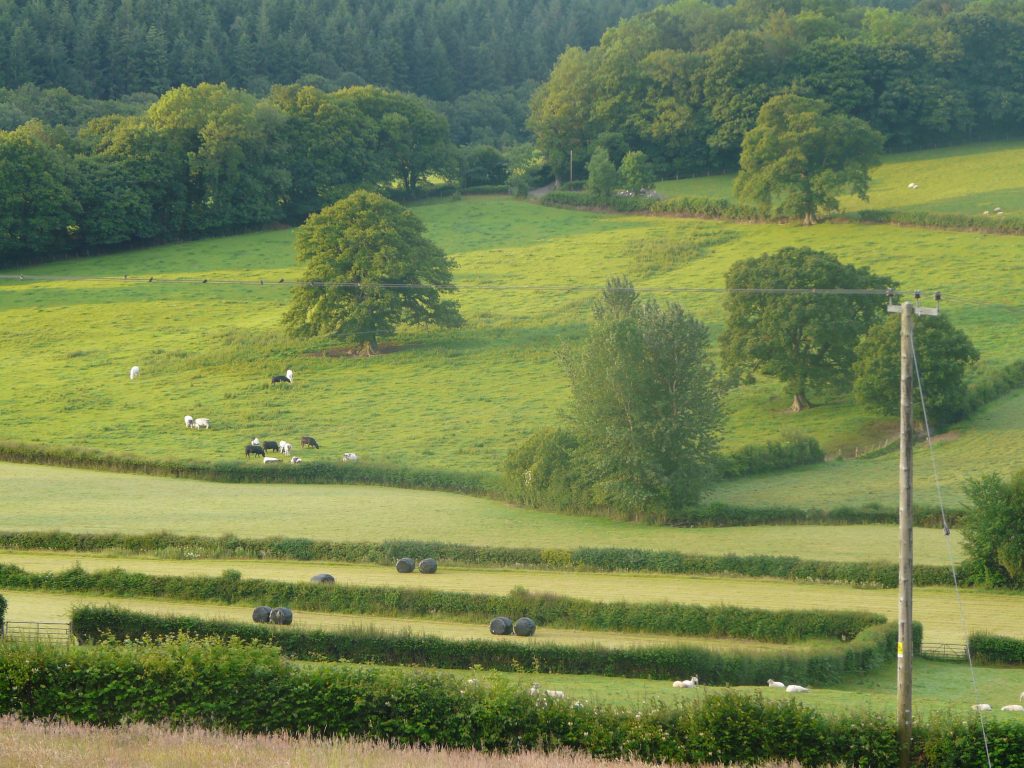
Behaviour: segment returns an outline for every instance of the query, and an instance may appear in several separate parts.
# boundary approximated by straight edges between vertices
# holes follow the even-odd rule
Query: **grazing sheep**
[[[991,711],[991,705],[984,703],[980,703],[978,704],[972,705],[972,709],[980,712],[987,711]]]
[[[282,461],[278,458],[274,457],[263,456],[263,464],[278,462]]]
[[[261,446],[261,442],[259,438],[255,437],[251,440],[250,444],[254,446]]]
[[[358,454],[347,452],[342,454],[343,461],[354,461],[358,460]]]
[[[265,451],[270,451],[279,452],[279,446],[278,442],[270,440],[266,440],[262,442],[262,446]]]
[[[320,448],[316,440],[312,437],[307,436],[303,436],[300,441],[300,445],[303,447],[310,447],[318,449]]]
[[[273,375],[271,381],[272,384],[277,383],[292,383],[293,373],[291,369],[288,369],[284,375]]]
[[[210,429],[210,422],[208,418],[199,417],[194,420],[194,428],[198,430],[201,428]]]
[[[1024,693],[1023,691],[1020,695],[1019,699],[1020,701],[1024,701]]]
[[[549,698],[564,699],[565,695],[563,691],[559,690],[546,690],[545,693]]]
[[[767,683],[768,687],[773,688],[778,688],[785,689],[786,685],[782,682],[773,680],[774,679],[768,679]]]
[[[1024,712],[1024,706],[1017,704],[1012,704],[1001,707],[1001,711],[1018,712]]]
[[[130,368],[129,376],[130,380],[134,380],[140,376],[140,367],[136,365]]]
[[[194,421],[193,417],[189,415],[184,415],[184,421],[186,428],[190,428],[190,429],[194,427]]]
[[[282,454],[287,455],[290,453],[292,446],[291,444],[282,440],[278,442],[279,449]]]
[[[534,682],[529,689],[529,693],[532,695],[540,695],[541,689],[539,683]]]
[[[909,189],[916,189],[918,188],[918,184],[917,184],[913,182],[907,184],[908,188]]]
[[[809,692],[809,688],[798,685],[792,684],[785,687],[785,691],[788,693],[800,693]]]
[[[245,446],[245,454],[246,458],[248,458],[253,455],[254,455],[266,458],[264,448],[263,450],[262,446],[249,444],[249,445]]]
[[[673,687],[678,688],[692,688],[697,687],[699,680],[697,675],[693,675],[690,679],[686,680],[678,680],[673,682]]]
[[[293,456],[290,460],[290,463],[294,464],[301,463],[302,461],[301,457],[297,456]]]

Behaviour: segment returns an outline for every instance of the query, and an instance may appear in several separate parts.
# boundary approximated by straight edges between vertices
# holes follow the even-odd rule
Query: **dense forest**
[[[663,175],[688,175],[735,168],[743,135],[753,127],[761,106],[774,95],[789,92],[826,101],[837,111],[862,119],[884,134],[889,151],[976,140],[1019,136],[1024,128],[1024,4],[1016,0],[924,1],[904,11],[842,3],[747,1],[723,7],[698,0],[682,0],[627,20],[607,32],[596,48],[568,48],[534,97],[528,122],[541,149],[560,175],[566,175],[569,150],[583,163],[596,146],[605,147],[616,162],[629,150],[644,151]]]
[[[496,89],[546,77],[555,59],[568,45],[593,46],[607,28],[632,15],[652,8],[666,0],[361,0],[0,0],[0,86],[14,88],[29,82],[42,87],[63,87],[83,97],[110,99],[141,91],[159,94],[178,85],[217,81],[265,95],[271,85],[299,82],[304,78],[326,90],[367,83],[445,101],[473,91]]]

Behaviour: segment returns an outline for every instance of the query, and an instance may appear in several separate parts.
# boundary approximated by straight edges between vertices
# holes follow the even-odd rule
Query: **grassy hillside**
[[[473,198],[418,207],[432,238],[459,261],[456,277],[467,327],[457,331],[408,331],[377,358],[351,358],[337,342],[289,339],[278,324],[290,292],[276,280],[299,278],[287,230],[175,245],[33,268],[26,273],[81,278],[57,282],[0,282],[0,378],[0,437],[166,457],[234,459],[253,436],[297,442],[301,435],[315,435],[324,450],[303,452],[306,461],[336,460],[342,451],[356,451],[366,460],[476,470],[494,470],[511,445],[539,427],[556,422],[567,399],[567,386],[555,353],[583,333],[591,304],[607,277],[627,273],[649,294],[678,301],[719,332],[723,319],[719,289],[731,262],[788,245],[815,247],[892,277],[907,288],[944,289],[944,311],[971,336],[989,367],[1021,357],[1017,339],[1024,324],[1024,284],[1017,238],[846,224],[812,227],[738,224],[554,210],[505,198]],[[727,446],[760,443],[796,431],[816,436],[828,451],[849,456],[891,438],[895,425],[855,407],[848,398],[811,393],[819,407],[798,415],[788,414],[789,395],[775,382],[763,381],[731,392]],[[781,481],[786,502],[821,506],[850,499],[888,503],[894,498],[891,459],[844,463],[786,477],[722,485],[717,498],[765,502]],[[1010,470],[1024,445],[1017,408],[981,415],[1000,433],[998,445],[973,425],[938,450],[955,483],[965,456],[975,468]],[[940,178],[949,164],[964,168],[965,194],[982,194],[988,167],[1006,167],[1017,150],[1000,146],[922,155],[914,167],[891,170],[893,180],[912,174],[925,193],[928,168]],[[214,429],[199,433],[184,430],[183,415],[209,417]],[[290,367],[296,371],[295,385],[270,387],[270,375]],[[138,364],[142,378],[130,383],[126,371]],[[1010,183],[995,177],[993,194]]]

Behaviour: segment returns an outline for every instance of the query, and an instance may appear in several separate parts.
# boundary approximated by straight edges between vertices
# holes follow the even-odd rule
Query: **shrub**
[[[0,594],[0,626],[6,621],[6,616],[7,602],[5,598]]]
[[[1024,665],[1024,640],[985,633],[971,633],[968,641],[974,662],[981,665]]]
[[[771,441],[762,446],[746,446],[722,457],[721,476],[727,478],[736,478],[783,470],[798,466],[824,462],[825,455],[816,439],[809,436],[796,435],[788,437],[783,443]]]
[[[568,430],[560,428],[547,428],[536,432],[508,454],[503,466],[503,475],[505,483],[505,495],[514,502],[533,507],[559,510],[574,509],[581,505],[583,495],[579,475],[573,464],[573,456],[579,445],[577,438]]]

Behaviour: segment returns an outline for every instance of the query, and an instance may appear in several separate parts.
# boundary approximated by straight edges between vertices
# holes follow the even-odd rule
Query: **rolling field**
[[[31,572],[64,571],[78,564],[89,572],[119,567],[128,571],[159,575],[195,575],[218,576],[227,568],[237,569],[244,577],[304,583],[314,573],[329,572],[341,583],[366,586],[406,587],[502,595],[519,586],[533,592],[559,594],[596,601],[665,602],[714,606],[724,604],[771,610],[834,610],[840,605],[844,610],[867,611],[897,620],[898,594],[896,589],[863,589],[840,585],[747,578],[707,577],[626,573],[586,573],[447,567],[430,576],[400,574],[393,568],[380,566],[309,562],[230,560],[172,560],[110,557],[77,553],[0,552],[0,562],[13,564]],[[1019,594],[979,590],[962,590],[963,620],[954,590],[937,587],[917,587],[914,594],[914,619],[923,623],[926,642],[964,644],[965,632],[985,630],[996,634],[1024,638],[1024,606]],[[69,602],[62,595],[39,593],[37,602],[20,592],[8,612],[12,619],[21,620],[14,606],[32,616],[23,620],[64,620]],[[419,620],[382,619],[391,625],[421,627]],[[611,633],[583,633],[633,643],[634,636],[621,638]],[[249,618],[246,610],[225,607],[236,620]],[[455,624],[473,638],[479,631]],[[299,614],[303,623],[313,620],[303,611]],[[182,606],[165,609],[177,613],[186,612]],[[318,622],[334,614],[316,614]],[[545,639],[561,629],[543,632]],[[364,616],[360,622],[378,621]],[[51,610],[50,619],[39,618]],[[437,629],[423,626],[423,632]]]
[[[0,482],[4,487],[4,503],[0,509],[0,530],[50,530],[139,533],[161,530],[215,536],[229,533],[245,537],[292,535],[332,541],[378,541],[409,538],[479,545],[570,549],[581,546],[676,550],[687,553],[791,555],[835,561],[897,560],[897,526],[878,525],[711,528],[667,528],[518,508],[500,502],[445,493],[359,486],[315,485],[238,485],[0,463]],[[947,543],[940,529],[916,530],[915,563],[946,566],[950,559]],[[953,558],[960,561],[959,537],[954,533]]]
[[[1016,338],[1024,323],[1024,282],[1016,237],[845,224],[815,226],[751,225],[554,210],[505,198],[472,198],[417,207],[433,239],[455,257],[466,328],[458,331],[407,331],[383,354],[370,359],[344,356],[335,342],[288,339],[279,328],[289,289],[273,281],[300,276],[291,251],[291,233],[284,230],[184,244],[33,268],[31,273],[84,278],[57,282],[0,283],[0,320],[7,331],[0,343],[2,437],[58,445],[76,444],[146,456],[235,459],[251,437],[297,440],[303,434],[315,435],[325,450],[303,452],[304,460],[336,460],[342,451],[356,451],[365,461],[494,471],[510,446],[557,418],[569,395],[555,352],[583,332],[591,303],[607,276],[642,272],[636,254],[650,244],[692,243],[688,258],[636,281],[640,289],[662,299],[676,299],[719,332],[723,317],[718,289],[731,262],[788,245],[817,247],[895,278],[906,287],[944,290],[944,308],[982,350],[983,366],[1000,366],[1018,358]],[[810,396],[820,407],[795,415],[788,413],[789,397],[777,383],[764,380],[729,393],[726,446],[757,445],[795,431],[816,436],[828,452],[851,456],[893,437],[894,423],[862,411],[846,397]],[[884,460],[864,468],[851,492],[862,500],[891,503],[891,470]],[[834,496],[838,484],[810,472],[786,477],[789,503],[820,506],[823,486]],[[973,454],[988,438],[963,453],[977,466],[1008,471],[1024,442],[1011,423],[998,456]],[[951,479],[947,499],[958,500],[965,429],[938,450]],[[756,500],[756,484],[742,483],[735,492],[723,483],[719,498]],[[183,415],[210,417],[214,428],[201,434],[184,430]],[[270,387],[269,376],[290,367],[296,371],[295,385]],[[130,383],[125,373],[132,364],[142,365],[142,379]],[[145,282],[150,275],[170,282]]]
[[[890,155],[873,172],[868,202],[848,195],[840,200],[845,210],[879,209],[952,213],[975,215],[1000,207],[1008,214],[1024,214],[1024,185],[1020,171],[1024,158],[1024,147],[1018,142],[980,144]],[[730,174],[658,182],[657,189],[663,197],[685,196],[733,199],[732,187],[735,176]],[[910,182],[918,184],[918,189],[908,189]]]

